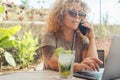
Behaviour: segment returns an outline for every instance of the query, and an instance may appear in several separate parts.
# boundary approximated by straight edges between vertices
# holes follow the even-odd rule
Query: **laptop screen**
[[[117,35],[113,36],[113,37],[110,49],[109,54],[107,60],[105,64],[105,70],[103,76],[103,80],[108,80],[113,79],[120,78],[120,61],[119,63],[120,59],[120,35]]]

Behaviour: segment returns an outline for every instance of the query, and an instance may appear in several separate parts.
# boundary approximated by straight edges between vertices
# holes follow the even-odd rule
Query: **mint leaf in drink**
[[[60,48],[56,48],[54,52],[54,54],[57,58],[59,53],[63,53],[65,51],[63,47],[58,47]]]
[[[57,58],[59,56],[57,55],[61,53],[66,54],[71,54],[73,52],[70,50],[66,50],[62,47],[58,47],[60,48],[56,48],[54,54]]]
[[[65,50],[65,54],[71,54],[73,52],[70,50]]]

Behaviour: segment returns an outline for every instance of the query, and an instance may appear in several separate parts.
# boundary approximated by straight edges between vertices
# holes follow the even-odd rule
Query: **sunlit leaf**
[[[1,14],[5,11],[5,7],[4,6],[0,6],[0,14]]]
[[[17,33],[17,32],[21,30],[21,26],[19,25],[17,26],[11,27],[7,29],[7,36],[11,37],[12,36]]]
[[[16,65],[15,61],[13,57],[10,53],[6,52],[4,53],[6,61],[10,64],[10,65],[15,67]]]
[[[58,56],[58,54],[62,53],[67,54],[71,54],[73,52],[70,50],[66,50],[62,47],[58,47],[60,48],[56,48],[54,52],[54,54],[57,58]]]
[[[21,30],[21,26],[19,24],[18,26],[14,26],[9,28],[1,28],[0,26],[0,40],[5,37],[7,36],[10,37],[14,35],[19,31]]]

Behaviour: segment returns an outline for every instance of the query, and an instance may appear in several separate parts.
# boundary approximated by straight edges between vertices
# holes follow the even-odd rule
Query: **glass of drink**
[[[73,52],[68,54],[60,53],[58,55],[58,61],[59,71],[59,75],[61,79],[71,79],[73,76],[73,67],[74,59],[75,51],[71,51]]]

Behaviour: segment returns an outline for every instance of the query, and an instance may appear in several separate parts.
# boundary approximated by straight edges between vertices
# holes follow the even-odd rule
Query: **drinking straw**
[[[71,51],[75,50],[74,49],[76,36],[76,31],[75,29],[73,36],[72,44]],[[73,53],[73,52],[72,51],[72,53]]]

